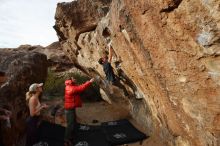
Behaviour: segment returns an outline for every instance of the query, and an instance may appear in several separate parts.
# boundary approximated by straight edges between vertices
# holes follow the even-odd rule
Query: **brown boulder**
[[[25,94],[28,90],[28,88],[32,83],[37,82],[44,82],[46,78],[47,74],[47,59],[46,55],[35,52],[28,53],[22,52],[17,52],[10,50],[0,50],[0,54],[1,58],[0,65],[1,78],[3,78],[0,88],[0,106],[6,106],[12,111],[12,115],[11,122],[12,128],[8,129],[1,125],[1,132],[6,146],[11,146],[17,143],[21,139],[24,134],[25,130],[25,120],[29,114],[28,109],[26,105]]]
[[[65,71],[72,68],[73,66],[73,64],[63,51],[59,42],[55,42],[45,47],[39,46],[41,45],[30,46],[32,45],[21,45],[17,48],[13,48],[7,49],[4,50],[10,50],[11,53],[26,52],[36,52],[44,54],[47,56],[48,64],[48,65],[50,68],[51,69],[58,72],[63,71]],[[4,52],[7,53],[7,52],[8,51]]]

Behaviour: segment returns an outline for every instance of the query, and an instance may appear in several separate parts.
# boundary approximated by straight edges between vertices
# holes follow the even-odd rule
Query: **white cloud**
[[[54,17],[55,15],[56,6],[58,2],[69,2],[73,0],[0,0],[1,5],[0,6],[0,43],[0,48],[8,47],[12,48],[13,47],[17,47],[22,44],[41,45],[46,46],[53,42],[58,40],[55,30],[52,28],[55,23]]]

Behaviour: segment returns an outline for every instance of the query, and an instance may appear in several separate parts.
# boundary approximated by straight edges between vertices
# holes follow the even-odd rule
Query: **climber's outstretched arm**
[[[111,63],[112,59],[112,54],[113,50],[111,44],[109,47],[109,51],[108,62]]]

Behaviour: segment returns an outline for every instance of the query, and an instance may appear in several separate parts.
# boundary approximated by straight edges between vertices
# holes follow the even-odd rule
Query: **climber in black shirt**
[[[104,73],[105,71],[106,78],[109,84],[114,84],[116,80],[115,77],[115,75],[113,69],[111,65],[112,57],[112,52],[113,50],[110,44],[109,47],[109,54],[108,58],[106,54],[104,57],[100,58],[98,62],[99,62],[99,65],[100,63],[103,67]]]
[[[103,69],[105,73],[106,77],[106,79],[108,83],[104,82],[105,88],[108,87],[108,88],[110,92],[110,94],[111,94],[115,93],[112,91],[114,91],[114,87],[110,85],[118,86],[117,87],[123,90],[125,96],[129,95],[128,94],[128,92],[124,86],[124,85],[121,84],[119,78],[114,74],[113,67],[111,65],[113,50],[112,46],[111,45],[111,41],[108,46],[109,50],[109,55],[104,55],[104,57],[100,58],[98,62],[103,66]],[[121,75],[123,71],[121,70],[119,66],[120,62],[121,61],[117,61],[116,63],[115,61],[116,69],[119,75],[119,70]]]

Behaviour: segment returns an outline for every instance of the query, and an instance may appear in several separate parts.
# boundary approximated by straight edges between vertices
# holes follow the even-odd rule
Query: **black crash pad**
[[[79,124],[78,131],[76,136],[76,140],[74,144],[74,146],[110,146],[108,142],[107,142],[101,126],[99,125],[100,126],[95,126],[89,125]]]
[[[43,120],[39,127],[39,138],[41,139],[45,139],[43,140],[48,139],[48,140],[50,139],[58,141],[64,142],[64,139],[65,127],[55,124],[44,121]]]
[[[94,126],[79,124],[78,130],[75,141],[74,142],[74,146],[110,146],[106,140],[103,132],[101,126]],[[65,127],[63,127],[59,125],[54,124],[44,121],[43,121],[40,126],[39,131],[39,135],[41,144],[47,144],[47,146],[63,146],[64,140]]]
[[[147,136],[143,133],[139,131],[127,120],[120,120],[116,121],[106,122],[102,123],[103,130],[105,134],[106,138],[107,141],[112,145],[119,145],[131,143],[139,141],[141,141],[147,138]]]
[[[59,141],[51,139],[43,138],[41,139],[39,139],[41,140],[37,143],[32,146],[64,146],[64,142]]]
[[[87,131],[79,131],[76,137],[76,142],[75,140],[74,146],[110,146],[110,145],[106,140],[105,136],[102,130],[100,128],[99,130]]]
[[[141,132],[136,129],[128,120],[117,120],[119,121],[114,121],[102,123],[101,125],[95,126],[79,124],[77,133],[76,138],[74,142],[74,146],[112,146],[125,144],[134,142],[141,141],[147,138],[147,136]],[[46,146],[63,146],[64,140],[65,127],[55,124],[44,121],[40,124],[39,131],[39,139],[40,139],[39,143],[43,144]]]

